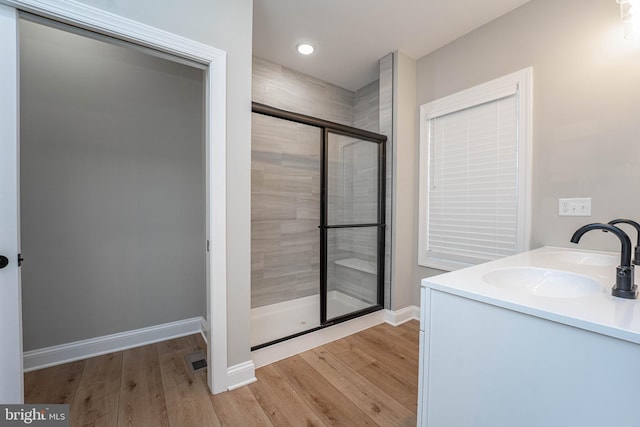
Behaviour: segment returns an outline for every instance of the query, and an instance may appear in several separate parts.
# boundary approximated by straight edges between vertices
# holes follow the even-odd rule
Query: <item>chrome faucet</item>
[[[621,223],[625,223],[631,225],[636,229],[637,233],[637,240],[636,245],[634,249],[634,256],[632,262],[635,265],[640,265],[640,224],[632,220],[626,219],[616,219],[608,222],[608,224],[613,225]]]
[[[586,232],[598,229],[610,232],[617,236],[621,243],[621,259],[620,264],[616,270],[616,282],[612,289],[612,295],[618,297],[630,299],[636,299],[638,295],[637,287],[634,283],[634,266],[631,265],[631,241],[626,233],[614,225],[598,223],[592,223],[579,228],[571,238],[571,242],[577,244]]]

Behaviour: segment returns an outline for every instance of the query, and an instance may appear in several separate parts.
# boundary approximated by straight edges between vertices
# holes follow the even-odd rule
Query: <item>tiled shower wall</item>
[[[379,81],[375,81],[370,84],[355,92],[354,120],[353,125],[354,127],[374,132],[379,133]]]
[[[252,308],[319,293],[319,215],[320,131],[315,128],[254,114],[252,126]],[[374,82],[354,93],[259,58],[253,58],[253,100],[275,107],[377,132],[379,131],[378,82]],[[357,240],[354,233],[341,233],[329,238],[329,253],[334,255],[329,261],[329,290],[338,289],[358,297],[358,276],[367,273],[348,271],[339,274],[332,258],[353,257],[366,260],[374,259],[376,240],[372,233],[359,233]],[[359,213],[353,197],[344,191],[343,179],[352,180],[352,176],[344,175],[355,170],[341,154],[336,152],[331,156],[335,163],[329,170],[342,171],[334,174],[335,196],[330,205],[339,210],[349,209],[357,217]],[[366,158],[352,149],[340,150],[349,157],[361,161]]]
[[[320,129],[253,113],[252,120],[252,252],[252,306],[257,307],[312,295],[318,293],[319,261],[320,253],[318,231],[320,207]]]
[[[274,107],[339,123],[352,126],[354,121],[354,115],[355,93],[292,70],[269,61],[254,57],[252,75],[252,98],[254,102],[262,103]]]

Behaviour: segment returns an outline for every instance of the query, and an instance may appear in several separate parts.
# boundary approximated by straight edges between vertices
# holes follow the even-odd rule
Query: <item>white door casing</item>
[[[207,165],[206,170],[207,239],[210,243],[207,258],[207,307],[208,381],[211,392],[217,393],[227,390],[226,246],[226,52],[80,3],[62,0],[0,0],[0,113],[0,254],[12,258],[9,266],[0,270],[0,403],[21,403],[23,398],[20,278],[17,263],[19,248],[19,185],[18,178],[19,156],[19,118],[18,11],[23,11],[47,18],[54,19],[112,37],[155,49],[207,65],[206,78],[206,124],[205,141]]]
[[[18,117],[19,97],[17,33],[17,13],[15,9],[4,5],[0,5],[0,84],[0,255],[7,257],[9,261],[8,265],[0,270],[0,403],[23,403],[21,299],[20,275],[17,260],[19,250],[18,159],[18,132],[19,126]]]

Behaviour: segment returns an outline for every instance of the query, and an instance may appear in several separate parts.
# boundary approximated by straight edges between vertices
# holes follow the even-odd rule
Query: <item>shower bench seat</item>
[[[376,263],[364,260],[357,258],[352,257],[333,261],[335,264],[349,268],[359,271],[372,274],[377,274]]]

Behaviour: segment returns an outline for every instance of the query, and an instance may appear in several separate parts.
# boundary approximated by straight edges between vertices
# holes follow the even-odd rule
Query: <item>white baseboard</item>
[[[110,353],[192,334],[201,333],[204,319],[201,317],[193,318],[120,333],[65,344],[41,349],[24,352],[23,356],[24,370],[26,372]]]
[[[398,326],[408,321],[413,320],[420,320],[420,307],[414,306],[409,306],[396,311],[389,310],[385,310],[385,322],[394,326]]]
[[[227,371],[227,384],[229,384],[228,389],[230,391],[241,387],[257,381],[255,374],[255,367],[253,361],[248,361],[229,367]]]
[[[200,333],[203,339],[208,346],[208,344],[209,328],[207,320],[203,317],[201,317],[201,326]]]

